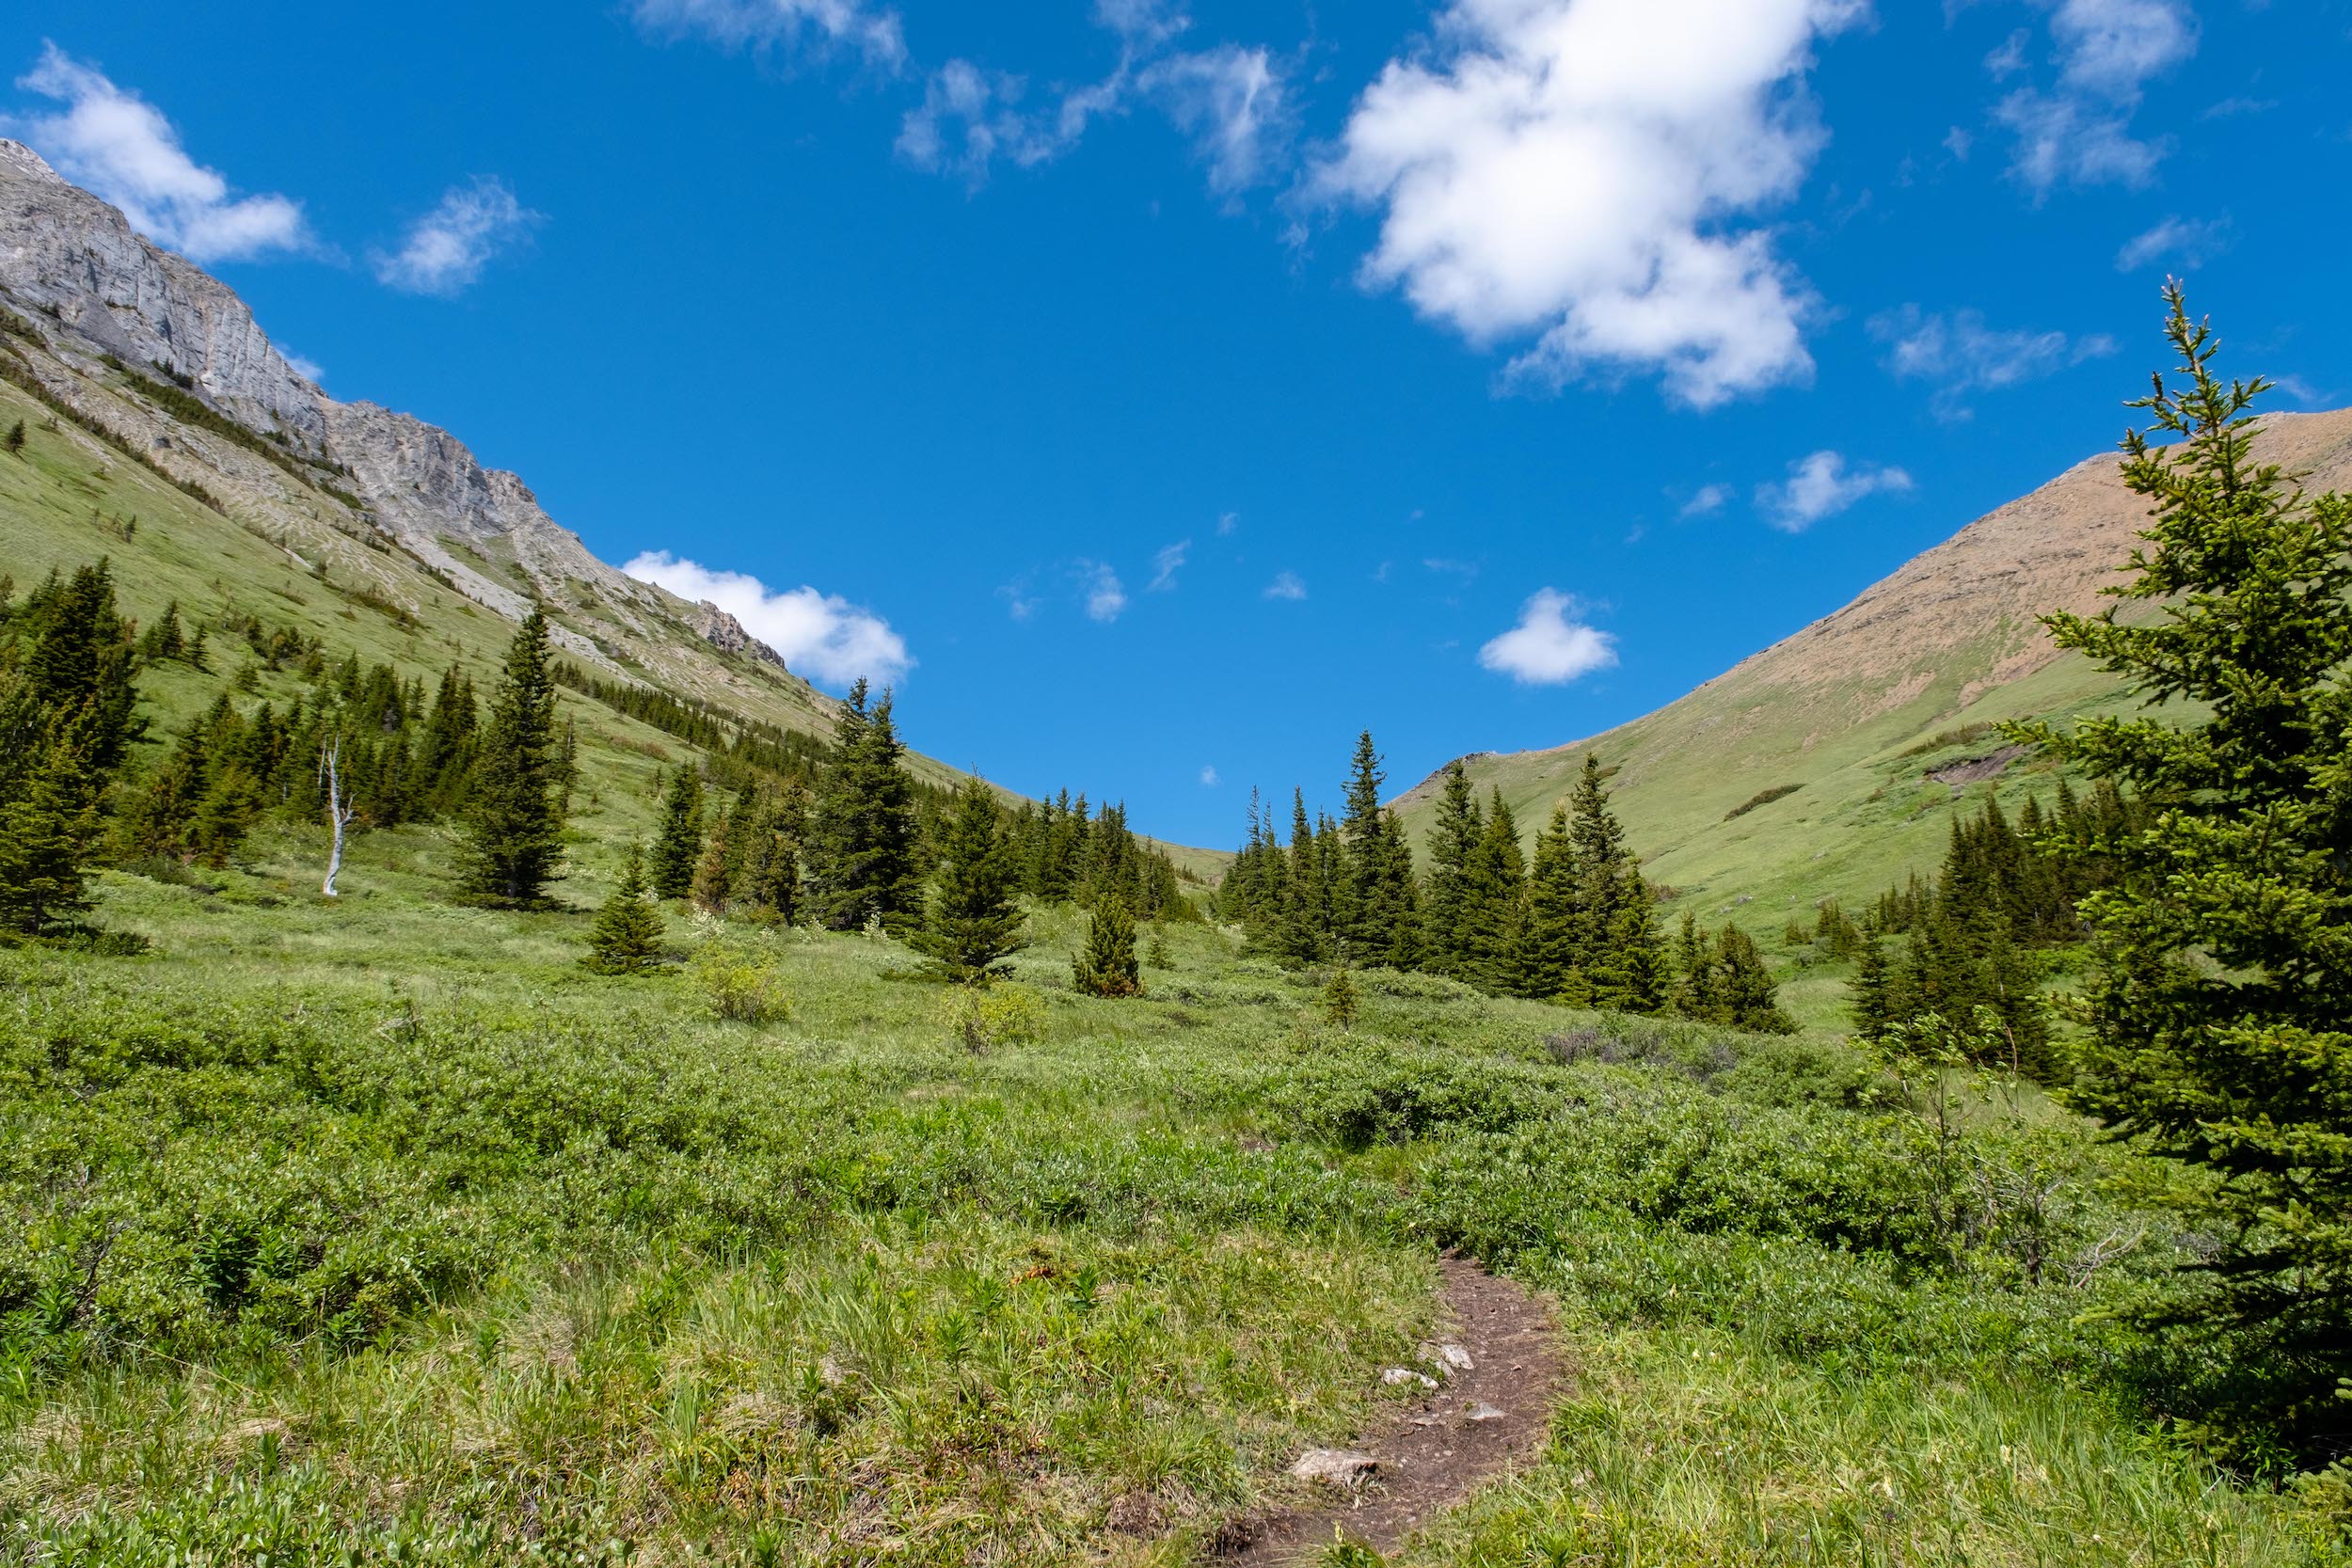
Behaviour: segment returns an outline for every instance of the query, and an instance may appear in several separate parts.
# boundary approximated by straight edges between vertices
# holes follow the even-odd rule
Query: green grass
[[[1960,1236],[1938,1228],[1918,1120],[1870,1064],[1824,1035],[1769,1040],[1483,999],[1444,981],[1366,974],[1363,1022],[1344,1035],[1319,1021],[1313,983],[1236,957],[1229,933],[1175,927],[1144,1002],[1093,1003],[1065,984],[1079,918],[1049,911],[1017,971],[1044,1005],[1039,1038],[968,1052],[940,988],[902,978],[911,956],[883,941],[671,922],[680,957],[720,944],[775,966],[789,1015],[761,1028],[721,1022],[689,974],[611,982],[579,970],[584,913],[490,914],[440,901],[450,842],[432,828],[362,836],[338,903],[315,895],[316,832],[270,829],[233,869],[167,880],[106,874],[100,919],[153,942],[145,958],[0,954],[0,1551],[41,1562],[679,1560],[805,1563],[1188,1562],[1228,1516],[1281,1501],[1298,1448],[1346,1439],[1391,1397],[1378,1377],[1433,1326],[1436,1248],[1465,1247],[1559,1301],[1578,1381],[1540,1464],[1438,1524],[1409,1562],[2321,1562],[2317,1504],[2225,1482],[2191,1453],[2153,1437],[2139,1402],[2169,1352],[2089,1318],[2179,1286],[2155,1244],[2074,1280],[2068,1272],[2133,1213],[2108,1190],[2131,1165],[2046,1107],[1982,1106],[1965,1151],[1969,1190],[2055,1180],[2049,1212]],[[2089,1527],[2105,1555],[2051,1555]]]

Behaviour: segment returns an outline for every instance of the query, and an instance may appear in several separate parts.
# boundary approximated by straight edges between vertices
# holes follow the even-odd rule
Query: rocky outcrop
[[[699,637],[724,654],[745,654],[783,669],[785,660],[772,649],[749,634],[737,618],[707,600],[695,603],[688,621]]]
[[[67,182],[33,150],[18,142],[0,138],[0,282],[22,306],[45,315],[99,350],[135,366],[161,365],[192,379],[198,391],[247,424],[265,430],[282,429],[314,449],[326,433],[325,396],[273,346],[244,302],[228,287],[138,235],[118,210]]]
[[[356,563],[361,576],[375,575],[384,535],[476,603],[518,620],[535,600],[555,613],[554,641],[580,658],[738,705],[765,698],[782,704],[799,726],[829,727],[834,703],[786,672],[784,660],[716,607],[693,605],[609,566],[548,515],[518,476],[486,467],[450,432],[372,403],[338,403],[294,370],[231,289],[138,234],[120,212],[65,180],[27,146],[0,138],[0,303],[31,322],[49,351],[34,372],[69,404],[101,404],[100,423],[152,445],[160,466],[228,500],[243,521],[308,561],[317,557],[323,527],[367,537],[378,557]],[[296,454],[341,467],[330,484],[321,469],[312,488],[236,443],[182,421],[99,364],[105,355],[146,375],[161,369],[221,413],[255,431],[284,435]],[[745,656],[766,670],[713,657],[713,651]]]

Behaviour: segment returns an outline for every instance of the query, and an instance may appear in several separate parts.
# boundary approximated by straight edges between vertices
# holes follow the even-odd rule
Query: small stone
[[[1459,1344],[1446,1343],[1438,1347],[1436,1358],[1438,1363],[1449,1370],[1467,1371],[1474,1370],[1476,1363],[1470,1353]]]
[[[1506,1419],[1507,1412],[1482,1402],[1473,1402],[1465,1412],[1464,1419],[1473,1424]]]
[[[1368,1453],[1348,1449],[1319,1449],[1308,1450],[1293,1466],[1290,1474],[1301,1481],[1322,1481],[1352,1489],[1361,1486],[1376,1474],[1379,1467],[1377,1460]]]
[[[1383,1384],[1392,1386],[1417,1383],[1427,1388],[1438,1387],[1437,1380],[1426,1374],[1404,1368],[1389,1368],[1382,1372]]]

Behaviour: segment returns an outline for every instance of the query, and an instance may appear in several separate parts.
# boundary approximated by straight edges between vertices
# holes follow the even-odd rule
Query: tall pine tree
[[[855,930],[873,919],[893,934],[902,933],[922,916],[923,899],[913,784],[902,765],[903,748],[896,734],[890,693],[868,708],[869,687],[861,678],[840,711],[835,751],[821,776],[807,843],[808,896],[818,919],[832,930]]]
[[[467,841],[463,866],[464,889],[474,899],[502,908],[544,907],[547,884],[560,878],[564,817],[558,796],[556,744],[557,694],[549,661],[548,625],[536,608],[524,620],[512,641],[483,738],[466,812]]]
[[[962,985],[982,982],[1007,973],[1005,960],[1026,946],[1025,918],[1015,899],[1019,873],[1001,825],[1002,811],[993,790],[976,777],[961,786],[941,841],[941,861],[924,927],[910,938],[910,945],[927,957],[941,974]]]

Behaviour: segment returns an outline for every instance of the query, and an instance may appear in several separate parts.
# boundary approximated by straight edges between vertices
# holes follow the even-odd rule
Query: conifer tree
[[[1409,850],[1403,852],[1392,816],[1383,810],[1380,797],[1385,776],[1370,730],[1360,734],[1345,795],[1346,811],[1340,829],[1346,870],[1336,902],[1339,931],[1352,958],[1361,964],[1405,966],[1412,956],[1414,903]]]
[[[1465,865],[1463,901],[1459,919],[1464,965],[1459,976],[1488,991],[1505,995],[1520,989],[1518,969],[1525,940],[1526,891],[1525,863],[1515,819],[1499,788],[1494,789],[1486,813],[1484,829]]]
[[[671,773],[664,787],[661,819],[647,868],[647,882],[657,899],[686,899],[692,892],[696,867],[704,844],[704,809],[702,782],[698,770],[683,764]]]
[[[1872,933],[1863,941],[1858,956],[1856,974],[1851,986],[1851,1011],[1859,1038],[1877,1043],[1887,1037],[1890,1025],[1896,1021],[1890,991],[1889,973],[1883,944],[1878,934]]]
[[[464,888],[472,898],[501,907],[530,908],[547,903],[546,884],[559,878],[564,817],[556,794],[555,759],[557,695],[549,663],[548,628],[544,614],[534,609],[524,620],[512,641],[485,730],[468,805]]]
[[[5,444],[6,451],[12,456],[21,456],[28,439],[24,420],[19,419],[10,425],[0,444]]]
[[[2212,368],[2218,343],[2169,284],[2168,333],[2180,367],[2139,402],[2153,428],[2125,436],[2123,479],[2150,514],[2117,599],[2162,605],[2161,616],[2048,616],[2054,641],[2130,681],[2152,703],[2198,705],[2185,721],[2149,714],[2012,726],[2011,738],[2046,747],[2118,799],[2109,825],[2056,835],[2058,852],[2084,870],[2106,862],[2115,882],[2082,900],[2098,955],[2074,1102],[2154,1152],[2217,1177],[2168,1189],[2216,1247],[2205,1268],[2219,1285],[2201,1308],[2260,1335],[2272,1351],[2270,1386],[2247,1394],[2296,1441],[2344,1431],[2341,1391],[2352,1372],[2352,498],[2306,495],[2287,472],[2256,459],[2254,405],[2269,383],[2219,380]],[[2122,820],[2120,784],[2153,808],[2136,827]]]
[[[8,618],[9,657],[0,663],[0,929],[37,936],[69,925],[87,905],[81,867],[98,840],[105,799],[131,744],[142,731],[131,673],[135,656],[125,622],[116,610],[109,567],[103,560],[61,580],[55,571]]]
[[[901,932],[921,915],[923,902],[912,784],[902,766],[903,748],[895,732],[892,697],[887,692],[868,709],[868,685],[860,679],[840,711],[836,750],[823,771],[811,816],[806,863],[810,900],[820,922],[834,930],[855,930],[874,919],[889,931]]]
[[[1102,905],[1091,916],[1086,944],[1073,959],[1073,986],[1080,993],[1100,998],[1118,999],[1142,995],[1144,988],[1136,949],[1136,932],[1132,914],[1115,899]]]
[[[1560,803],[1536,837],[1528,883],[1526,934],[1519,959],[1518,990],[1526,996],[1581,1006],[1591,1004],[1591,983],[1584,970],[1580,915],[1582,883],[1569,833],[1567,808]]]
[[[1016,902],[1017,870],[1001,825],[1002,812],[994,791],[977,778],[969,778],[958,791],[954,808],[942,835],[940,866],[923,928],[911,936],[909,944],[930,959],[936,973],[961,985],[981,983],[1008,973],[1005,959],[1027,946],[1023,914]]]
[[[1302,968],[1319,962],[1332,955],[1336,934],[1331,927],[1331,843],[1328,834],[1320,841],[1304,804],[1303,791],[1295,790],[1291,838],[1282,882],[1282,910],[1275,944],[1275,956],[1286,964]]]
[[[1438,974],[1466,977],[1472,965],[1467,920],[1471,859],[1486,826],[1461,760],[1448,764],[1428,844],[1429,864],[1423,919],[1423,965]]]
[[[660,912],[648,899],[641,852],[634,844],[628,848],[618,883],[600,910],[589,939],[589,953],[583,964],[594,973],[611,975],[633,975],[652,972],[660,962],[663,927]]]
[[[725,812],[708,833],[691,878],[691,899],[696,909],[707,914],[723,917],[732,906],[732,880],[729,847],[735,813]]]

